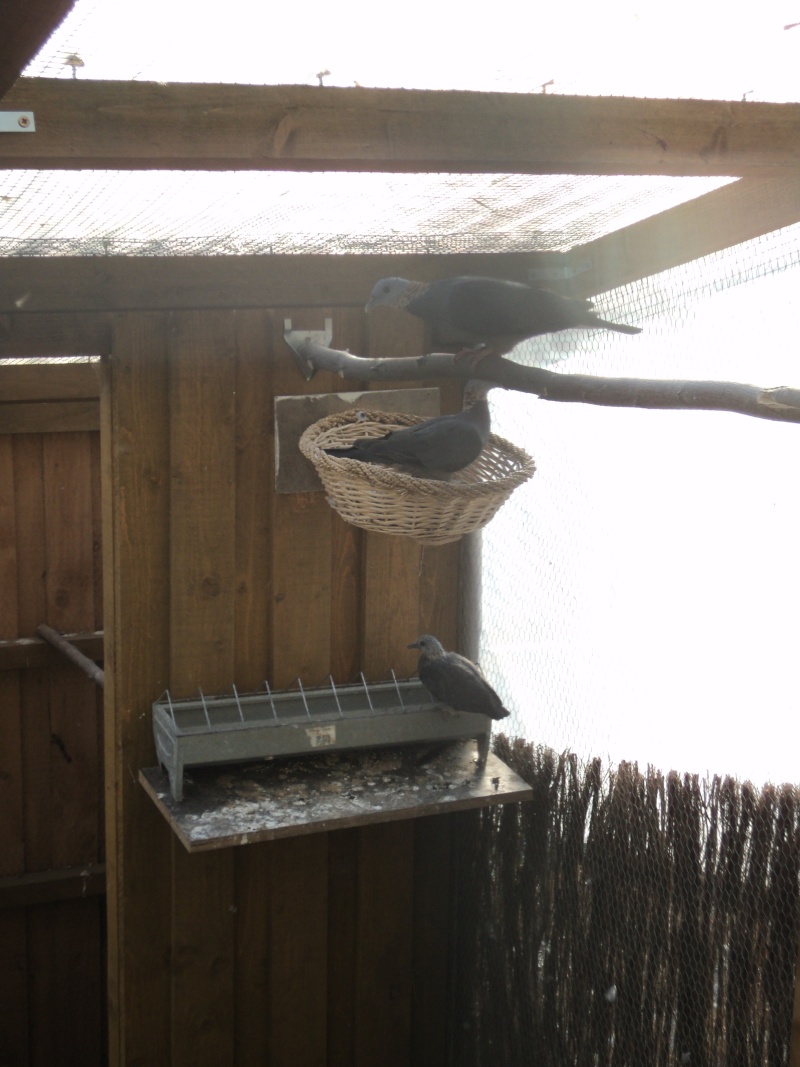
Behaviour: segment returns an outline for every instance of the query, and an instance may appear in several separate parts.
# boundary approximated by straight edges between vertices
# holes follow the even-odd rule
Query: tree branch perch
[[[609,378],[579,374],[564,374],[537,367],[526,367],[504,358],[487,355],[472,373],[466,364],[459,364],[451,354],[433,353],[418,357],[388,358],[368,358],[326,347],[296,331],[290,331],[284,336],[298,358],[298,365],[306,378],[311,378],[317,370],[333,371],[344,379],[364,381],[423,380],[442,378],[478,379],[492,382],[499,387],[534,394],[545,400],[561,402],[575,402],[606,406],[680,410],[719,410],[779,421],[800,422],[800,389],[782,386],[769,388],[733,382],[620,378]]]

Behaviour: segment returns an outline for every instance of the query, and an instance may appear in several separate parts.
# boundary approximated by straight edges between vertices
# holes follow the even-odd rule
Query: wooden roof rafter
[[[20,79],[4,99],[4,106],[36,113],[37,134],[3,139],[0,167],[58,169],[332,170],[402,172],[746,176],[774,177],[800,168],[800,104],[564,96],[560,95],[293,86],[266,86],[41,79]]]

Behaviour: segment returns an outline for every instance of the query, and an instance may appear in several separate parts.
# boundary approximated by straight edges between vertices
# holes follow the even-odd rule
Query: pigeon
[[[493,383],[471,380],[466,387],[465,399],[472,404],[458,414],[437,416],[412,426],[390,432],[379,438],[360,438],[348,447],[324,449],[328,455],[364,462],[391,466],[413,475],[431,478],[444,479],[467,466],[477,458],[486,444],[490,433],[490,417],[487,394]]]
[[[625,334],[639,334],[639,327],[611,322],[600,317],[593,311],[591,301],[565,297],[545,288],[492,278],[464,276],[424,283],[395,277],[382,279],[374,287],[365,308],[367,312],[380,305],[401,308],[422,319],[432,326],[438,344],[469,346],[456,356],[504,355],[521,341],[534,336],[573,328],[606,329]]]
[[[497,721],[511,714],[503,705],[498,695],[485,679],[479,667],[467,658],[453,651],[446,651],[436,637],[425,634],[407,648],[419,648],[418,672],[420,680],[436,700],[456,710],[482,714]],[[490,735],[488,731],[478,740],[478,771],[486,765]]]

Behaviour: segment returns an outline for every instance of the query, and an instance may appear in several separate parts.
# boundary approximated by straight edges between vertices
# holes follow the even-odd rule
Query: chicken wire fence
[[[792,678],[798,635],[790,605],[800,596],[800,573],[796,565],[798,427],[729,413],[637,410],[551,402],[494,390],[492,400],[493,429],[531,452],[538,469],[483,532],[481,665],[512,714],[496,749],[534,788],[533,802],[461,816],[456,852],[458,894],[451,1047],[452,1064],[623,1065],[787,1065],[798,931],[800,844],[797,689]],[[642,325],[640,337],[572,332],[535,339],[518,348],[513,358],[570,372],[658,378],[738,380],[767,386],[798,385],[796,324],[800,275],[800,227],[791,227],[603,295],[597,302],[604,315]]]

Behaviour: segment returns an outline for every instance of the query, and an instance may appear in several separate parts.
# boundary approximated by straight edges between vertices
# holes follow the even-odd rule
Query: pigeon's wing
[[[507,336],[531,337],[537,334],[566,329],[592,319],[588,301],[569,299],[549,290],[491,277],[454,277],[447,281],[431,285],[425,296],[431,303],[443,328],[474,339]]]
[[[463,414],[455,416],[438,416],[417,425],[392,432],[380,438],[359,440],[350,450],[336,450],[336,454],[343,455],[369,462],[378,462],[418,466],[425,469],[454,472],[468,465],[478,456],[485,442],[480,427]]]
[[[436,699],[457,710],[474,712],[497,718],[504,717],[505,711],[498,696],[484,678],[474,664],[455,653],[447,653],[420,664],[419,678]]]

